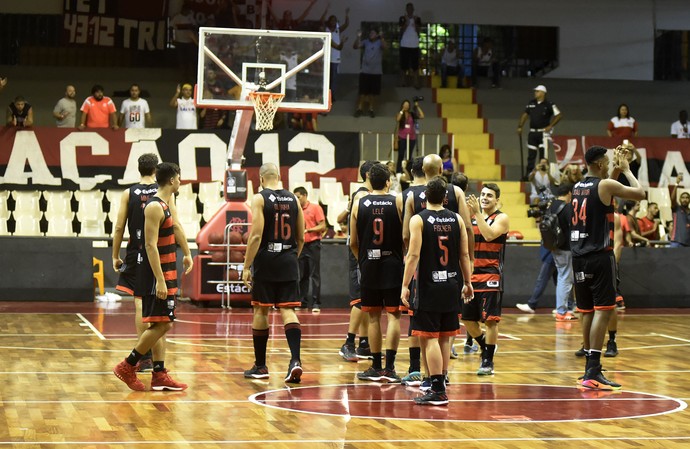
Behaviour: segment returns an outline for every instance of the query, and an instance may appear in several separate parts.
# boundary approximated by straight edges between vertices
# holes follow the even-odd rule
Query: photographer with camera
[[[394,142],[394,151],[398,151],[396,170],[397,173],[402,173],[402,161],[411,159],[413,153],[415,149],[418,126],[418,120],[424,119],[424,113],[419,104],[424,98],[420,96],[413,97],[414,106],[410,107],[410,101],[406,99],[402,102],[400,110],[396,117],[396,126],[395,133],[398,137]]]
[[[549,164],[547,158],[541,158],[539,163],[529,174],[528,178],[532,188],[530,196],[530,203],[535,204],[544,193],[549,197],[552,197],[551,186],[557,183],[556,179],[549,173]]]

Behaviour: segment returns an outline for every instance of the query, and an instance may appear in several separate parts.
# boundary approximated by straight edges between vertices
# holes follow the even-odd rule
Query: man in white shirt
[[[74,128],[76,125],[76,115],[77,109],[75,97],[76,97],[76,90],[74,86],[68,85],[65,92],[65,96],[58,101],[55,106],[53,111],[53,115],[56,120],[57,127],[66,128]]]
[[[688,114],[686,110],[682,110],[679,114],[679,120],[675,122],[671,125],[671,138],[690,138],[690,134],[688,130]]]
[[[177,109],[176,125],[176,129],[197,129],[197,117],[196,108],[192,94],[192,88],[191,84],[185,84],[181,86],[178,84],[174,95],[169,103],[170,107]]]
[[[345,31],[349,25],[349,14],[350,8],[346,8],[344,24],[341,26],[335,15],[331,15],[325,23],[324,31],[331,33],[331,41],[330,76],[329,82],[331,93],[331,100],[335,103],[336,91],[336,77],[338,73],[338,68],[341,61],[341,51],[347,41],[347,37],[341,39],[341,33]],[[322,24],[325,16],[328,10],[327,8],[322,19]]]
[[[144,99],[140,98],[140,87],[136,84],[132,84],[130,88],[130,98],[123,101],[120,111],[119,118],[119,126],[127,128],[140,128],[151,127],[152,121],[148,102]]]
[[[399,24],[401,32],[400,51],[400,61],[402,81],[403,88],[409,85],[409,76],[413,78],[414,87],[418,89],[420,87],[418,74],[419,68],[419,57],[420,53],[419,46],[419,34],[422,25],[421,20],[418,16],[414,15],[414,5],[407,2],[405,15],[401,16],[399,20]]]
[[[441,70],[442,88],[447,88],[447,79],[448,75],[457,75],[457,82],[456,87],[460,88],[462,85],[464,75],[464,71],[461,63],[459,54],[454,40],[452,39],[448,41],[448,42],[442,54],[441,61]]]

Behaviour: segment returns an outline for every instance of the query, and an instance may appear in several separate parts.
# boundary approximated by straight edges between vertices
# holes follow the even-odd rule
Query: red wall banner
[[[36,128],[25,130],[5,127],[0,129],[0,190],[49,189],[71,190],[108,189],[123,189],[138,181],[137,159],[143,153],[156,153],[162,161],[178,163],[183,182],[205,182],[224,179],[230,130],[195,131],[159,129],[98,129],[83,131],[61,128]],[[272,133],[250,132],[245,151],[247,173],[256,188],[259,184],[258,169],[263,163],[272,162],[280,167],[282,180],[286,188],[292,183],[310,181],[318,189],[320,176],[338,178],[347,193],[350,183],[358,180],[359,142],[357,133],[337,132],[320,134],[281,131]]]
[[[641,137],[630,140],[638,150],[642,158],[638,175],[638,179],[643,187],[664,187],[675,182],[675,177],[679,172],[683,172],[685,179],[690,179],[690,173],[688,169],[690,165],[690,139],[658,138],[647,138]],[[612,149],[621,144],[620,138],[596,136],[554,136],[553,141],[556,158],[560,167],[572,163],[584,166],[584,155],[589,146],[598,145]]]

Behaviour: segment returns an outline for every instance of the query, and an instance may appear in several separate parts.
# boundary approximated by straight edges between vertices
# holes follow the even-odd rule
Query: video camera
[[[414,97],[413,98],[413,102],[419,102],[424,100],[424,97],[422,96],[416,96]]]
[[[550,190],[545,186],[537,186],[538,197],[538,201],[536,204],[532,204],[527,212],[527,217],[532,218],[541,218],[545,213],[550,206],[552,201],[554,197]]]

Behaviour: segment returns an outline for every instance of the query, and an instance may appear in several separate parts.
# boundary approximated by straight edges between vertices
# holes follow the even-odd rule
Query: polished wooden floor
[[[620,316],[619,357],[604,359],[607,376],[624,384],[623,393],[582,392],[574,386],[585,362],[572,354],[580,345],[579,323],[556,323],[548,312],[531,316],[505,310],[495,375],[484,379],[475,375],[480,357],[471,355],[452,361],[449,407],[421,407],[411,404],[418,391],[398,385],[373,385],[355,380],[355,373],[368,367],[367,362],[347,363],[338,356],[348,321],[347,310],[324,310],[320,315],[300,311],[304,334],[302,358],[305,370],[301,387],[289,388],[282,382],[289,358],[278,314],[273,314],[268,364],[272,377],[267,381],[244,380],[242,370],[252,366],[253,356],[250,329],[251,316],[247,309],[202,309],[185,303],[179,308],[179,320],[170,336],[166,364],[175,378],[190,385],[186,392],[132,392],[110,372],[134,345],[133,304],[126,302],[105,304],[41,303],[0,303],[0,409],[0,447],[35,448],[172,448],[428,448],[493,447],[502,448],[605,447],[624,448],[656,447],[690,448],[690,412],[684,406],[690,398],[690,310],[628,310]],[[396,369],[404,373],[408,364],[407,341],[403,339]]]

